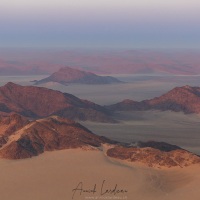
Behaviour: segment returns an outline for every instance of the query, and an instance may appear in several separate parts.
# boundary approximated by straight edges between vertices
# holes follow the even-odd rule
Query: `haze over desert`
[[[200,168],[199,164],[195,164],[185,167],[164,167],[154,168],[138,163],[112,158],[105,155],[105,151],[87,148],[80,148],[78,149],[69,149],[50,152],[46,152],[36,157],[19,160],[11,160],[1,159],[2,173],[0,175],[2,181],[1,192],[2,198],[6,200],[15,199],[40,199],[44,200],[49,199],[56,199],[60,200],[69,199],[88,199],[95,198],[100,199],[104,198],[133,199],[141,200],[146,199],[167,200],[180,199],[187,200],[192,196],[193,199],[199,199],[199,193],[198,186],[200,179],[198,172]],[[124,142],[133,144],[138,141],[162,141],[179,146],[184,149],[196,154],[200,154],[199,143],[199,114],[185,114],[181,112],[150,110],[152,111],[118,111],[112,116],[119,123],[103,123],[87,121],[80,121],[80,123],[96,134],[102,136],[124,143]],[[80,98],[87,99],[91,101],[97,102],[101,105],[110,105],[118,102],[128,97],[139,101],[156,97],[165,93],[177,86],[182,85],[183,77],[179,77],[175,79],[162,79],[164,76],[150,76],[146,75],[134,76],[122,75],[117,77],[126,83],[112,84],[102,88],[98,85],[89,85],[89,86],[77,84],[65,86],[54,83],[42,85],[38,87],[46,87],[73,94]],[[38,79],[38,76],[12,77],[4,77],[1,80],[1,86],[14,79],[14,82],[21,85],[33,85],[32,80]],[[190,81],[197,85],[199,79],[187,76]],[[115,189],[120,189],[121,192],[115,194]],[[85,190],[90,192],[83,192]]]

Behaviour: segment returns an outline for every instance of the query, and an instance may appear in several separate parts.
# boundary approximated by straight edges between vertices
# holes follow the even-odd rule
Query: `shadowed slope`
[[[168,110],[174,111],[178,112],[181,111],[187,114],[190,113],[200,113],[200,87],[196,87],[184,86],[182,87],[177,87],[173,89],[167,93],[159,97],[153,98],[155,99],[146,100],[139,102],[138,102],[131,100],[125,100],[119,103],[109,106],[108,107],[109,109],[114,110],[152,110],[152,109],[165,111]]]
[[[49,116],[54,114],[72,119],[85,120],[99,121],[104,122],[115,122],[109,116],[109,112],[104,108],[92,102],[85,100],[80,99],[70,94],[64,93],[57,91],[40,87],[28,86],[21,86],[10,82],[0,88],[0,112],[6,113],[15,112],[25,116],[32,117],[36,118]]]
[[[87,148],[91,149],[93,147],[100,147],[102,143],[111,142],[110,140],[96,135],[78,123],[74,122],[74,121],[62,118],[55,116],[50,117],[42,119],[31,122],[20,129],[12,133],[8,138],[7,142],[2,146],[0,150],[0,154],[3,158],[14,159],[28,158],[33,156],[37,156],[45,151],[49,151],[65,149],[78,148]]]
[[[29,120],[26,118],[17,114],[14,113],[7,117],[0,117],[0,147],[2,147],[8,140],[9,136],[13,134],[16,131],[20,129],[29,123]]]

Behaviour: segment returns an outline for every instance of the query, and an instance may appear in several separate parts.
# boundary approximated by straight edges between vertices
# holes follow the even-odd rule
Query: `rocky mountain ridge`
[[[164,167],[168,168],[177,167],[186,167],[195,164],[200,164],[200,157],[181,148],[175,145],[171,145],[163,142],[157,142],[153,141],[145,142],[139,142],[132,144],[128,144],[117,142],[101,136],[96,135],[80,124],[72,120],[55,116],[34,120],[29,120],[17,114],[14,113],[9,116],[1,117],[0,122],[0,137],[4,139],[0,147],[0,157],[7,159],[19,159],[30,158],[41,154],[46,151],[51,151],[67,149],[97,150],[104,150],[106,156],[120,160],[138,164],[139,163],[147,167],[160,168]],[[105,150],[104,146],[110,146]]]
[[[56,82],[61,84],[66,85],[74,83],[85,84],[103,84],[120,83],[121,81],[113,77],[109,76],[99,76],[93,73],[81,70],[76,69],[69,67],[63,67],[48,77],[35,82],[36,86],[37,85],[50,82]]]
[[[127,161],[134,164],[139,164],[147,167],[160,168],[164,168],[162,167],[168,168],[179,167],[181,168],[189,166],[195,164],[200,164],[200,157],[179,147],[175,145],[171,145],[163,142],[157,142],[151,141],[149,142],[140,142],[138,146],[133,147],[115,146],[108,149],[106,153],[108,157],[114,158],[120,160]]]
[[[0,110],[1,114],[8,114],[12,112],[15,112],[27,117],[36,118],[46,117],[52,115],[56,115],[67,118],[72,119],[85,121],[86,120],[105,122],[115,122],[111,117],[107,109],[103,107],[92,102],[86,100],[80,99],[73,95],[45,88],[33,86],[24,86],[18,85],[10,82],[0,88]]]
[[[106,138],[98,136],[94,134],[90,131],[78,123],[74,121],[67,119],[61,118],[57,116],[51,116],[51,117],[30,121],[22,126],[15,127],[15,131],[7,135],[5,131],[0,131],[0,135],[7,138],[5,143],[1,145],[0,152],[0,156],[3,158],[12,159],[16,159],[29,158],[33,156],[36,156],[46,151],[60,150],[64,149],[83,148],[90,148],[100,147],[102,143],[108,142],[109,143],[113,143],[112,141]],[[4,123],[3,122],[0,124],[0,128],[5,125],[6,125],[5,121],[13,121],[14,116],[20,123],[24,122],[21,116],[15,114],[5,118]],[[7,129],[12,126],[13,123],[9,123]]]
[[[135,101],[127,99],[123,101],[113,105],[108,106],[109,109],[114,110],[158,110],[165,111],[169,110],[177,112],[184,112],[185,114],[194,113],[200,113],[200,87],[192,87],[187,85],[182,87],[177,87],[168,92],[167,93],[155,98],[148,100],[144,100],[140,102]]]

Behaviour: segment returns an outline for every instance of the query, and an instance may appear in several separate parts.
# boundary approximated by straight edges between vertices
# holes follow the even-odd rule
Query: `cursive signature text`
[[[72,198],[73,200],[76,195],[82,196],[80,195],[84,194],[97,194],[101,196],[106,195],[111,195],[124,194],[128,192],[128,190],[124,189],[118,187],[118,184],[116,184],[112,187],[108,187],[106,184],[106,180],[103,180],[99,188],[96,183],[90,188],[85,188],[83,182],[79,182],[75,188],[73,189],[72,190]]]

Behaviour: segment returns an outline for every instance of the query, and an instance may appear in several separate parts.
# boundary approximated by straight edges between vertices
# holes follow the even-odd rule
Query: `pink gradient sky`
[[[199,24],[200,24],[200,0],[170,0],[166,1],[154,0],[142,0],[138,1],[130,0],[94,0],[53,0],[49,1],[45,0],[32,0],[28,1],[22,0],[9,1],[5,0],[0,0],[0,25],[1,29],[0,36],[0,47],[62,47],[66,48],[77,47],[84,47],[88,48],[93,47],[122,48],[199,48],[200,42],[199,36],[200,32]]]

